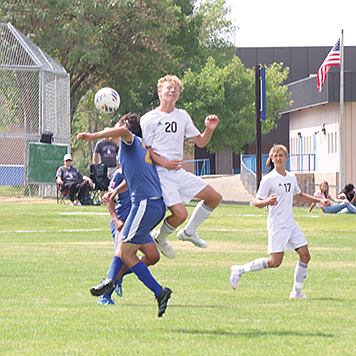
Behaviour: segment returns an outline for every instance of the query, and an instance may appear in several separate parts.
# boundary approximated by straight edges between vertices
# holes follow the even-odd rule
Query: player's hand
[[[115,225],[116,229],[120,232],[122,229],[124,225],[124,224],[121,220],[117,220],[116,222],[115,220]]]
[[[105,203],[110,202],[108,201],[112,200],[111,198],[113,194],[113,192],[112,191],[108,191],[102,198]]]
[[[209,131],[214,131],[216,128],[219,122],[219,120],[217,116],[215,115],[210,115],[206,117],[205,122],[206,129],[211,130]]]
[[[276,194],[273,194],[267,199],[268,205],[273,206],[278,204],[278,203],[277,199]]]
[[[168,160],[165,167],[166,168],[169,170],[181,170],[179,169],[183,168],[185,162],[183,161],[185,160]]]
[[[81,140],[90,141],[92,140],[92,135],[93,134],[89,133],[83,132],[85,133],[81,133],[77,134],[77,140]]]

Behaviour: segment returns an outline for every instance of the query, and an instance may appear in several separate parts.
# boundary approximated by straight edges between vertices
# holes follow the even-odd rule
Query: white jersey
[[[172,113],[164,113],[157,108],[142,116],[140,122],[144,141],[147,147],[151,147],[153,151],[162,157],[167,160],[179,160],[183,159],[183,153],[184,137],[190,138],[200,135],[200,131],[195,127],[189,114],[184,110],[175,108]],[[158,171],[165,168],[157,166]]]
[[[273,194],[276,194],[278,205],[269,206],[269,213],[267,221],[268,232],[281,228],[291,228],[296,225],[293,215],[292,207],[293,205],[293,196],[301,192],[296,177],[293,173],[286,171],[286,176],[281,175],[275,169],[262,178],[256,197],[259,199],[266,199]]]

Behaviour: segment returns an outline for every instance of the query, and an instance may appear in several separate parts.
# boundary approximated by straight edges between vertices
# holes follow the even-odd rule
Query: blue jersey
[[[131,143],[126,143],[122,139],[119,152],[119,160],[131,197],[132,203],[136,203],[146,199],[149,199],[155,197],[162,197],[162,192],[159,178],[157,173],[156,168],[151,159],[148,151],[142,139],[137,136],[133,135],[133,139]]]
[[[122,193],[117,195],[117,204],[115,208],[115,210],[116,214],[121,221],[125,222],[126,218],[130,212],[131,206],[130,194],[128,190],[126,190],[126,191]],[[114,190],[124,179],[121,168],[116,170],[110,182],[109,186],[109,190]]]

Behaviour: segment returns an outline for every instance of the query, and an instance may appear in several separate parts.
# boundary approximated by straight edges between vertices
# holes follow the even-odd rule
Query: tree
[[[224,14],[229,12],[224,0],[215,1],[211,0],[200,1],[196,0],[84,0],[80,1],[64,0],[34,0],[30,1],[4,0],[0,3],[0,22],[10,22],[56,60],[70,73],[71,119],[77,109],[81,99],[89,89],[97,89],[102,86],[111,86],[118,90],[122,98],[122,104],[118,114],[130,111],[144,112],[151,108],[156,99],[156,84],[159,77],[170,72],[180,75],[186,69],[192,67],[196,70],[204,64],[208,53],[214,48],[216,54],[223,52],[224,43],[228,43],[221,34],[229,30],[229,21],[222,21]],[[221,14],[213,27],[208,26],[207,16],[213,16],[214,12]],[[213,45],[219,42],[221,47]]]
[[[254,71],[246,69],[238,57],[234,57],[227,65],[219,67],[213,58],[209,58],[204,68],[198,72],[187,70],[183,78],[184,88],[179,102],[180,106],[187,110],[191,115],[197,128],[203,131],[205,127],[204,123],[205,117],[211,114],[218,114],[220,121],[207,147],[208,151],[212,153],[225,150],[227,146],[231,147],[235,153],[240,153],[243,145],[254,141],[255,125],[255,104]],[[276,120],[281,117],[280,112],[287,109],[290,97],[283,82],[288,76],[289,68],[283,68],[281,64],[275,63],[266,68],[267,110],[267,120],[263,124],[263,132],[266,133],[276,126]]]

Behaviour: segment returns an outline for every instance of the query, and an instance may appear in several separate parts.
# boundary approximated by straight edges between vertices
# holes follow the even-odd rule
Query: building
[[[282,63],[291,70],[285,83],[290,89],[294,103],[290,109],[282,114],[281,118],[277,123],[277,128],[262,137],[262,153],[268,153],[271,146],[275,143],[281,143],[287,146],[293,154],[315,155],[315,167],[310,166],[314,173],[316,183],[325,178],[332,184],[338,184],[338,164],[337,157],[339,94],[339,67],[331,67],[325,84],[321,94],[317,89],[316,74],[320,66],[331,49],[333,44],[328,47],[264,47],[260,48],[244,47],[236,49],[236,54],[247,68],[253,68],[256,64],[269,65],[275,62]],[[356,122],[355,78],[356,74],[356,47],[346,47],[344,48],[345,82],[345,115],[346,119],[345,136],[345,182],[351,181],[356,182],[356,173],[352,168],[354,146],[351,134],[355,128]],[[229,173],[238,171],[240,167],[240,157],[227,150],[216,154],[215,161],[216,173]],[[304,162],[291,162],[293,169],[299,165],[300,171],[306,171],[307,163],[307,155]],[[255,143],[244,146],[244,154],[256,154]],[[195,154],[200,158],[202,154]]]

